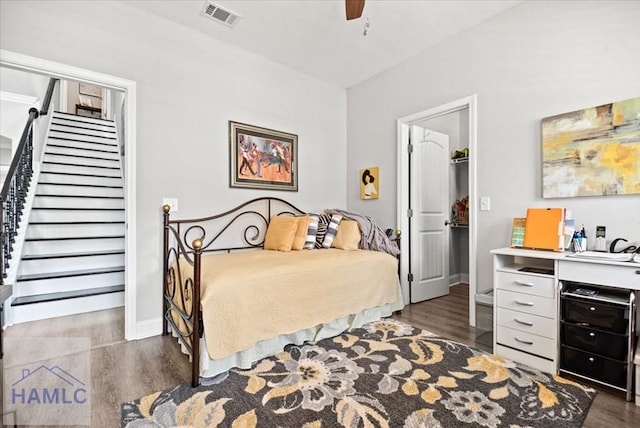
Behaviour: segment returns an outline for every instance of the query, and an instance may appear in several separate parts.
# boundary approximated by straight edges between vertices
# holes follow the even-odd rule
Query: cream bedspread
[[[397,258],[385,253],[365,250],[347,251],[336,249],[284,252],[265,250],[208,255],[202,258],[201,279],[201,303],[208,354],[212,359],[223,358],[251,347],[258,341],[316,326],[370,308],[398,301]],[[192,268],[186,263],[181,263],[184,273],[191,275]]]

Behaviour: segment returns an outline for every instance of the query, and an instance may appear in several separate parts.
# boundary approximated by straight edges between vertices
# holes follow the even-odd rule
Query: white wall
[[[283,66],[209,38],[200,33],[137,10],[119,2],[2,1],[0,5],[0,48],[137,81],[137,317],[139,322],[161,317],[161,208],[163,196],[179,198],[179,217],[184,218],[212,214],[254,197],[272,195],[283,197],[301,208],[311,210],[345,206],[346,136],[346,91],[310,78]],[[299,193],[229,189],[228,120],[239,121],[297,134],[299,138]]]
[[[124,147],[126,143],[125,139],[126,129],[124,106],[125,99],[124,98],[124,92],[115,90],[109,90],[111,95],[110,109],[107,113],[107,119],[115,121],[120,145],[120,151],[124,156]]]
[[[23,71],[6,68],[0,68],[0,88],[4,91],[27,96],[38,97],[39,94],[32,78],[35,75]]]
[[[640,2],[621,1],[599,2],[556,1],[552,2],[527,1],[419,55],[348,90],[348,120],[347,205],[349,209],[364,209],[384,224],[397,224],[395,178],[396,172],[396,119],[476,93],[478,97],[478,194],[491,196],[491,212],[478,212],[478,289],[483,289],[492,284],[490,249],[508,245],[512,218],[526,215],[526,208],[532,206],[564,206],[571,209],[578,225],[584,223],[589,235],[595,236],[595,225],[606,225],[608,239],[623,236],[631,241],[640,242],[640,195],[545,200],[541,198],[541,147],[540,120],[545,117],[619,100],[640,96]],[[363,163],[381,166],[380,199],[363,206],[357,196],[356,172]]]
[[[2,189],[3,184],[9,168],[12,158],[12,141],[10,138],[0,135],[0,189]]]
[[[17,149],[28,118],[30,108],[35,107],[41,112],[51,78],[43,75],[5,68],[0,68],[0,133],[12,141],[11,154],[10,158],[0,160],[2,164],[9,164]],[[42,154],[44,139],[50,116],[41,116],[34,121],[33,142],[34,161],[39,162]],[[59,98],[59,85],[55,86],[49,112],[54,110]]]

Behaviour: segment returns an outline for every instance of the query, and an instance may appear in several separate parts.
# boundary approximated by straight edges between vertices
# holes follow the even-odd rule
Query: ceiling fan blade
[[[349,20],[360,18],[362,14],[365,2],[365,0],[345,0],[346,19]]]

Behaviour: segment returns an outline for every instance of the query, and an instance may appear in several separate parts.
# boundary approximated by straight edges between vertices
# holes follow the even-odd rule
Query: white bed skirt
[[[360,327],[369,322],[376,321],[389,316],[394,312],[403,309],[404,303],[399,284],[398,289],[399,300],[396,302],[364,310],[356,314],[349,315],[325,324],[259,342],[250,349],[242,351],[221,359],[213,360],[208,357],[204,334],[200,341],[200,377],[205,378],[210,378],[227,371],[232,368],[239,368],[246,369],[251,368],[254,363],[266,357],[272,356],[283,350],[286,345],[291,344],[301,345],[306,342],[313,343],[323,339],[336,336],[347,330]]]

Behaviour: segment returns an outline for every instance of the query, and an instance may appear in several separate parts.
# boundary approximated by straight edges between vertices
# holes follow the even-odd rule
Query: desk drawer
[[[497,325],[507,327],[516,330],[534,334],[552,339],[556,338],[557,325],[554,319],[529,314],[515,311],[503,308],[497,308]]]
[[[554,298],[555,294],[554,279],[553,277],[545,277],[518,273],[500,272],[496,272],[496,286],[495,288],[530,294],[550,298]]]
[[[530,295],[504,290],[497,290],[497,306],[499,307],[549,318],[556,319],[556,314],[557,310],[556,305],[556,301],[553,299]]]
[[[562,325],[562,343],[566,345],[596,354],[617,360],[623,361],[627,358],[628,344],[628,336],[620,334],[611,333],[591,328],[585,327],[563,322]]]
[[[640,266],[631,266],[609,265],[602,263],[596,263],[562,260],[559,265],[559,279],[562,281],[573,281],[639,290],[640,290]]]
[[[594,379],[626,389],[627,364],[622,362],[610,359],[563,345],[561,348],[560,365],[560,369],[564,369]]]
[[[557,349],[555,341],[552,339],[535,335],[506,327],[501,326],[498,330],[497,335],[497,342],[500,344],[553,360]]]
[[[620,305],[611,304],[594,300],[574,298],[566,296],[562,298],[562,320],[587,327],[593,327],[621,334],[625,334],[628,328],[629,316],[628,307]]]

